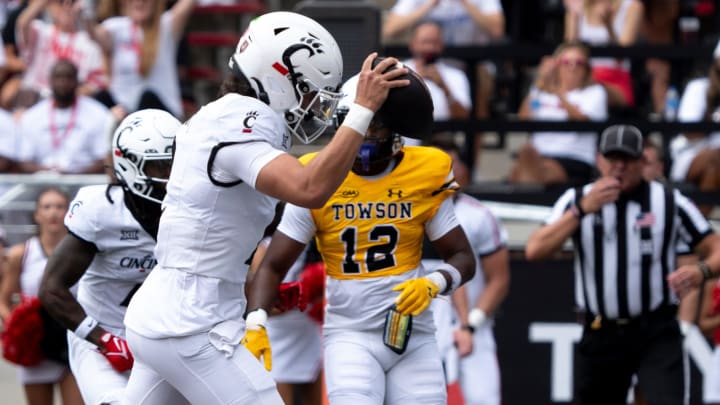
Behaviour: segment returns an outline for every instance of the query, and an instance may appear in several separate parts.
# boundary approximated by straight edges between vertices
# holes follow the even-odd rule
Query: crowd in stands
[[[438,1],[404,0],[397,2],[387,11],[382,33],[385,43],[401,42],[403,33],[409,34],[408,50],[412,57],[411,63],[426,80],[433,93],[433,99],[441,117],[448,105],[461,106],[468,92],[473,103],[469,108],[452,110],[449,119],[482,119],[487,118],[550,121],[597,121],[630,119],[692,122],[715,121],[713,103],[718,103],[713,78],[717,70],[709,55],[700,56],[694,60],[670,60],[645,56],[638,58],[592,55],[593,50],[605,47],[660,46],[708,44],[717,40],[717,33],[708,28],[710,15],[716,15],[714,3],[705,1],[685,2],[674,0],[572,0],[540,2],[538,13],[548,8],[560,9],[561,30],[549,40],[534,32],[522,39],[518,27],[507,27],[508,23],[525,23],[505,13],[516,10],[514,4],[497,0]],[[586,183],[597,175],[595,164],[597,132],[531,132],[528,142],[513,153],[514,161],[503,178],[512,183],[551,186]],[[663,176],[674,182],[690,184],[703,191],[720,190],[715,168],[720,161],[714,135],[705,133],[662,133],[666,141],[658,144],[664,165]],[[497,57],[470,68],[463,61],[445,54],[447,48],[472,45],[481,53],[483,44],[501,44],[514,42],[556,46],[554,52],[535,61],[508,64],[506,59]],[[515,75],[512,86],[519,93],[518,102],[508,101],[507,92],[480,71],[498,76]],[[466,147],[473,149],[466,156],[477,164],[481,156],[482,136],[466,133]],[[434,47],[421,47],[418,33],[435,31],[445,39]],[[450,66],[465,72],[466,81],[448,79]],[[704,78],[695,78],[703,69],[707,71]],[[532,10],[525,10],[525,14],[537,19]],[[711,206],[702,208],[706,216],[712,210]],[[437,70],[426,68],[433,64],[437,65]],[[488,85],[495,90],[486,93]]]
[[[405,62],[425,79],[433,97],[435,121],[496,118],[505,119],[512,116],[525,120],[555,121],[603,120],[629,116],[656,119],[663,116],[685,122],[716,120],[713,104],[720,104],[715,83],[717,68],[709,67],[706,78],[693,80],[687,69],[673,73],[671,61],[654,58],[634,59],[592,55],[593,46],[665,45],[714,40],[713,33],[698,25],[708,13],[706,1],[694,1],[695,9],[678,0],[571,0],[538,2],[560,11],[554,19],[562,21],[562,33],[536,41],[557,46],[555,53],[521,66],[521,72],[512,72],[519,66],[497,58],[470,65],[465,61],[445,56],[446,48],[487,45],[524,41],[512,2],[497,0],[401,0],[383,5],[382,44],[405,43],[410,57]],[[114,125],[129,113],[144,108],[161,108],[184,120],[191,113],[184,102],[190,92],[181,89],[183,34],[195,6],[216,3],[191,0],[164,1],[80,0],[18,0],[5,2],[0,12],[4,52],[0,52],[0,119],[11,113],[16,125],[3,125],[2,137],[9,140],[0,149],[0,168],[4,172],[33,172],[39,170],[102,173],[101,165],[71,164],[69,156],[84,148],[95,159],[103,148],[101,138],[107,141]],[[516,160],[505,177],[510,182],[550,185],[585,182],[596,174],[594,164],[596,133],[543,132],[531,134],[529,141],[516,152]],[[714,136],[703,133],[684,133],[673,142],[674,150],[664,150],[667,177],[674,182],[690,182],[705,191],[720,189],[720,181],[716,173],[718,146]],[[76,101],[63,108],[55,100],[38,112],[36,104],[55,99],[50,71],[60,59],[74,63],[77,74],[77,97],[86,104],[98,102],[111,112],[101,136],[92,128],[92,134],[82,135],[83,120],[76,120]],[[480,160],[483,141],[482,134],[466,134],[469,162]],[[508,89],[496,84],[495,77],[503,77],[513,73],[517,102],[508,102]],[[679,87],[681,105],[671,111],[666,107],[668,93]],[[26,145],[47,138],[52,140],[46,146]],[[564,57],[575,48],[580,56]],[[44,163],[32,159],[43,154]],[[83,136],[95,137],[93,141],[83,141]],[[33,118],[21,118],[28,111]],[[503,103],[505,112],[495,108]],[[102,121],[102,112],[93,121]]]
[[[195,5],[196,0],[180,0],[167,4],[162,0],[140,1],[102,0],[97,2],[74,0],[26,0],[6,3],[3,10],[3,64],[0,68],[1,85],[0,100],[3,144],[0,151],[2,172],[33,173],[39,171],[52,171],[62,173],[102,173],[109,148],[111,134],[118,122],[128,114],[139,109],[154,108],[165,110],[180,118],[185,116],[178,72],[178,50],[185,27]]]

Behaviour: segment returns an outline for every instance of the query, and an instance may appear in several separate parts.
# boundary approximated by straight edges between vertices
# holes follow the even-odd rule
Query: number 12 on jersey
[[[397,228],[392,225],[376,225],[370,230],[366,236],[366,240],[358,240],[358,237],[365,239],[362,235],[358,235],[358,231],[357,227],[348,227],[343,230],[340,236],[340,240],[344,243],[345,249],[345,254],[343,264],[343,273],[350,274],[361,273],[361,264],[357,263],[354,258],[357,252],[361,252],[365,250],[364,264],[368,272],[376,271],[392,267],[396,265],[395,252],[399,238],[399,233]]]

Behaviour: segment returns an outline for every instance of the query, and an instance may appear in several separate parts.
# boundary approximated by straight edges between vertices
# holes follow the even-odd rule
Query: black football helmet
[[[372,175],[377,174],[383,171],[394,156],[401,152],[403,145],[402,137],[396,132],[389,128],[381,118],[379,114],[376,113],[371,122],[362,145],[355,159],[352,170],[356,173],[362,175]],[[342,123],[348,112],[351,105],[354,102],[358,76],[356,75],[347,80],[343,85],[341,90],[343,97],[339,102],[335,114],[336,126],[339,127]]]

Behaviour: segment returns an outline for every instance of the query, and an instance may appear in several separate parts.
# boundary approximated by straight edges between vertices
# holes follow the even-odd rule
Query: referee
[[[560,250],[566,239],[571,237],[575,252],[576,302],[585,314],[583,335],[578,347],[575,375],[576,397],[580,404],[620,405],[625,403],[633,374],[637,374],[640,389],[649,405],[677,405],[685,403],[682,339],[676,318],[678,298],[673,288],[682,295],[689,287],[716,275],[720,268],[720,239],[694,204],[676,190],[654,181],[643,181],[643,138],[638,128],[626,125],[616,125],[608,128],[601,135],[597,165],[602,177],[591,184],[567,190],[557,201],[547,222],[530,236],[525,251],[528,260],[543,259]],[[689,246],[705,261],[676,268],[675,246],[682,241]]]

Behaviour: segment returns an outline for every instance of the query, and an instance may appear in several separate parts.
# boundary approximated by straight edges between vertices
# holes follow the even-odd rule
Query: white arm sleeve
[[[223,182],[232,182],[237,180],[241,180],[254,188],[257,177],[261,169],[269,162],[285,152],[274,148],[269,143],[263,142],[247,142],[226,146],[220,149],[215,158],[211,173],[212,177]]]
[[[433,217],[426,223],[425,228],[426,235],[428,236],[429,240],[434,241],[440,238],[459,225],[459,223],[455,215],[454,204],[453,206],[452,196],[445,199]]]
[[[300,243],[308,244],[314,235],[316,230],[316,225],[312,217],[310,210],[306,208],[297,206],[291,203],[287,203],[280,223],[277,228],[278,231]]]
[[[558,199],[555,203],[549,216],[545,221],[545,224],[550,224],[555,222],[561,218],[567,210],[571,204],[575,201],[576,194],[576,190],[572,188],[565,191]]]
[[[703,120],[703,115],[706,108],[706,100],[705,95],[709,86],[709,81],[706,79],[696,79],[689,82],[686,86],[680,100],[677,118],[678,122],[698,122]]]

